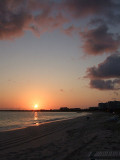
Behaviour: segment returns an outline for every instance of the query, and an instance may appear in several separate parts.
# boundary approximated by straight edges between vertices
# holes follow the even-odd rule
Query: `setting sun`
[[[38,109],[38,104],[35,104],[34,107],[34,109]]]

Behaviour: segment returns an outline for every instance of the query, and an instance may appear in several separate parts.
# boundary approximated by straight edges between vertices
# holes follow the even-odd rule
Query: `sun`
[[[38,109],[38,104],[35,104],[34,107],[34,109]]]

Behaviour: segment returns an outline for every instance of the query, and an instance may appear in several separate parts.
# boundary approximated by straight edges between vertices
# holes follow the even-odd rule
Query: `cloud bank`
[[[90,78],[90,87],[93,88],[99,89],[102,90],[116,90],[120,89],[120,54],[118,53],[119,54],[114,54],[110,56],[102,63],[100,63],[96,68],[95,66],[87,69],[87,76],[85,77]]]
[[[5,1],[0,0],[0,38],[1,40],[6,39],[13,39],[18,37],[24,34],[26,30],[29,30],[36,34],[38,36],[43,33],[49,30],[53,30],[59,27],[68,21],[67,20],[65,17],[64,18],[60,12],[53,14],[53,11],[54,13],[56,9],[55,4],[54,2],[47,0],[16,0],[3,0]]]
[[[32,19],[32,15],[26,10],[25,9],[26,1],[24,0],[17,0],[19,1],[13,0],[6,0],[2,1],[2,0],[0,2],[0,39],[10,39],[14,37],[18,37],[22,35],[23,33],[24,35],[24,31],[25,27],[27,29]]]
[[[110,11],[112,12],[113,10],[118,8],[117,4],[115,3],[113,2],[115,1],[109,0],[102,0],[98,1],[94,0],[65,0],[64,3],[64,8],[67,9],[68,12],[72,12],[70,13],[75,17],[80,17],[87,16],[95,14],[100,14],[98,15],[104,14]]]
[[[120,77],[120,54],[114,54],[110,56],[105,60],[105,61],[101,63],[96,67],[95,66],[87,69],[87,77],[95,79],[94,78],[100,79],[103,78],[113,78]]]
[[[90,86],[91,88],[95,88],[101,90],[119,90],[120,88],[120,79],[110,80],[104,80],[94,79],[96,80],[91,80],[90,82]]]
[[[115,19],[116,23],[119,23],[120,11],[120,2],[117,0],[102,0],[98,1],[94,0],[61,0],[60,2],[53,0],[16,0],[3,0],[5,1],[0,0],[0,39],[9,39],[18,37],[24,34],[26,30],[29,30],[33,32],[37,35],[39,35],[47,31],[52,31],[57,28],[62,29],[63,29],[66,34],[70,35],[76,28],[73,23],[73,20],[77,22],[78,20],[81,21],[85,18],[89,19],[89,22],[93,20],[93,18],[98,18],[103,20],[104,19],[108,22],[107,20],[111,20],[111,17],[117,17],[113,19]],[[84,39],[84,43],[83,47],[88,54],[92,54],[96,55],[105,52],[113,51],[118,48],[118,39],[114,37],[114,33],[111,33],[107,30],[109,30],[108,24],[103,25],[105,26],[98,26],[97,25],[95,29],[89,29],[86,34],[85,32],[84,32],[79,35]],[[108,41],[106,43],[102,43],[103,38],[104,38]],[[64,29],[64,28],[64,26],[67,22],[68,28]],[[101,39],[99,40],[98,39],[98,34],[101,34]],[[96,39],[97,41],[93,47],[92,41],[93,42],[95,42]],[[81,32],[79,31],[77,27],[77,32]],[[86,21],[86,26],[88,25]],[[100,43],[98,46],[99,41],[100,42]]]
[[[93,29],[83,32],[80,33],[81,37],[83,38],[84,42],[83,48],[86,54],[87,53],[92,55],[96,55],[106,53],[110,53],[114,52],[119,48],[120,42],[119,35],[115,37],[115,35],[111,33],[108,32],[108,27],[106,25],[102,25],[97,28]]]

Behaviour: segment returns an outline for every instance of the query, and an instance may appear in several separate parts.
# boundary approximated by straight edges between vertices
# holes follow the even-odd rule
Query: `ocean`
[[[81,116],[84,116],[88,114],[89,113],[84,112],[80,113],[72,112],[27,112],[11,111],[0,111],[0,132],[3,131],[13,130],[22,128],[30,126],[37,126],[43,123],[48,123],[50,122],[62,120],[74,118]]]

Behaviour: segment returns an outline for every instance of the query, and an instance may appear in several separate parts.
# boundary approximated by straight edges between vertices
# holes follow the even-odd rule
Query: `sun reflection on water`
[[[36,112],[34,112],[34,120],[38,120],[38,113]]]
[[[34,112],[34,117],[35,125],[37,125],[38,127],[39,123],[37,122],[38,118],[38,112]]]

